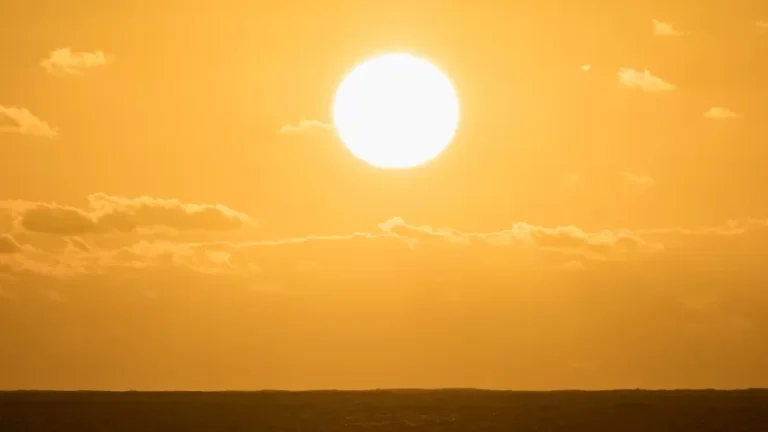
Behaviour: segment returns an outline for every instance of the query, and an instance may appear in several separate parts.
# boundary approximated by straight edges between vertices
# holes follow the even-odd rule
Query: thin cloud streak
[[[302,120],[295,124],[288,124],[283,126],[278,130],[278,134],[287,135],[292,135],[316,132],[318,131],[323,132],[331,131],[332,127],[330,124],[322,122],[318,120]]]
[[[638,175],[628,172],[623,172],[622,175],[629,184],[633,185],[646,187],[654,185],[657,182],[652,177],[643,175]]]

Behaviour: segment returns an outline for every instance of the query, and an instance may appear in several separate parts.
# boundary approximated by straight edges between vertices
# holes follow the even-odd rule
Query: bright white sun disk
[[[432,160],[444,150],[454,138],[459,118],[459,102],[452,83],[439,69],[427,61],[409,54],[397,53],[378,56],[359,65],[343,80],[337,91],[333,107],[333,119],[340,138],[354,155],[372,165],[383,168],[407,168],[416,166]]]

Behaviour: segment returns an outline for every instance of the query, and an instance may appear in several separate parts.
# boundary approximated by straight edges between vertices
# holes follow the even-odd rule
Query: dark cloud
[[[73,248],[83,251],[90,251],[91,247],[86,241],[79,237],[70,237],[66,239],[68,244]]]
[[[196,204],[184,203],[177,200],[146,197],[130,198],[97,193],[88,197],[89,206],[85,209],[51,203],[9,202],[4,206],[15,214],[18,226],[29,232],[64,235],[77,235],[104,232],[129,232],[141,228],[163,227],[181,231],[202,230],[231,230],[255,223],[249,216],[219,204]]]
[[[87,213],[77,208],[61,206],[56,204],[42,204],[37,204],[22,212],[19,219],[21,227],[28,231],[41,233],[54,234],[65,234],[63,235],[75,234],[92,233],[98,231],[98,224],[96,219]]]
[[[0,235],[0,254],[11,254],[21,252],[21,247],[12,236],[8,235],[9,234]]]

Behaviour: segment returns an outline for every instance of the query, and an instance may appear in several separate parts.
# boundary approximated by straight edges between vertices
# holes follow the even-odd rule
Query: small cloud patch
[[[731,110],[731,109],[724,107],[713,107],[704,113],[705,117],[713,119],[721,119],[740,118],[742,115]]]
[[[98,67],[104,66],[114,61],[113,57],[106,54],[102,51],[97,50],[90,52],[78,52],[72,51],[69,47],[58,49],[50,52],[48,57],[39,64],[50,73],[57,74],[83,75],[89,70]]]
[[[644,187],[648,187],[653,185],[657,182],[652,177],[644,175],[638,175],[631,173],[627,172],[623,172],[622,175],[627,182],[632,185]]]
[[[676,89],[676,86],[654,75],[647,69],[642,71],[629,68],[621,68],[618,73],[619,82],[625,86],[639,89],[648,92],[658,92],[671,91]]]
[[[0,132],[14,133],[52,138],[58,135],[57,129],[52,127],[46,122],[32,114],[28,109],[11,106],[7,107],[0,105]]]
[[[654,34],[658,36],[679,36],[686,35],[687,33],[676,30],[671,24],[667,23],[654,19],[653,20],[654,30]]]

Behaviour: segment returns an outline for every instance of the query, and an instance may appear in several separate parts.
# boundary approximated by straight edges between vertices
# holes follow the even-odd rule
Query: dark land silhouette
[[[529,392],[469,390],[396,390],[284,392],[280,391],[236,392],[52,392],[36,391],[0,392],[0,431],[90,432],[101,431],[351,431],[555,431],[586,432],[681,431],[768,432],[768,390],[753,389],[728,391],[703,390],[646,391],[642,390]]]

